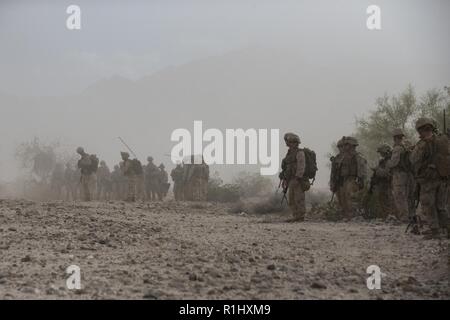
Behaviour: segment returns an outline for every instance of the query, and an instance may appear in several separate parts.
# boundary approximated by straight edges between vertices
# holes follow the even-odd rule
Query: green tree
[[[392,144],[392,131],[396,128],[401,128],[405,133],[407,140],[411,143],[415,143],[417,139],[417,134],[414,127],[415,121],[420,117],[424,116],[433,118],[437,123],[439,130],[443,131],[443,110],[446,109],[448,124],[448,115],[450,112],[450,91],[447,87],[445,90],[433,89],[429,90],[418,99],[413,88],[410,84],[404,91],[397,95],[390,96],[386,94],[382,97],[376,99],[375,104],[375,109],[366,116],[356,119],[355,131],[353,135],[358,139],[360,145],[358,150],[365,155],[370,165],[374,165],[378,158],[376,151],[377,147],[383,143]]]

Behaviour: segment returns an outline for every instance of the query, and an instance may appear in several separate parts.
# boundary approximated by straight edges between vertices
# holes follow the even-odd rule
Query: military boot
[[[440,230],[438,229],[431,229],[429,233],[425,234],[423,238],[425,240],[430,240],[435,239],[439,240],[440,238]]]

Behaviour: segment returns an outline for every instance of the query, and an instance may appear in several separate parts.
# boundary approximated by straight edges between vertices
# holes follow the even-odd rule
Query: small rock
[[[189,275],[189,280],[192,281],[196,281],[198,278],[196,274],[193,273]]]
[[[316,281],[311,284],[311,288],[316,289],[326,289],[327,287],[326,285],[321,282],[317,281]]]
[[[277,267],[273,264],[271,264],[267,266],[267,269],[270,270],[275,270],[276,268]]]
[[[21,262],[30,262],[32,260],[30,256],[28,255],[25,256],[25,257],[21,259]]]
[[[144,299],[155,300],[159,299],[158,298],[155,292],[152,291],[150,290],[146,292],[143,296]]]

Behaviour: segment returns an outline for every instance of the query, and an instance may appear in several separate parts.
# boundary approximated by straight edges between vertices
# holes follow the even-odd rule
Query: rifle
[[[283,187],[283,196],[280,205],[282,209],[283,205],[283,203],[285,199],[287,204],[288,202],[286,195],[288,187],[286,182],[286,187]],[[280,180],[278,188],[276,192],[277,193],[281,186],[283,181],[285,181],[284,175],[281,172],[280,174]]]
[[[447,134],[446,121],[446,111],[444,108],[443,113],[443,129],[444,129],[443,133],[446,134]]]
[[[410,221],[407,226],[405,230],[405,232],[406,234],[411,226],[412,226],[412,233],[416,234],[420,234],[421,221],[420,217],[416,214],[410,218]]]
[[[133,155],[136,159],[138,158],[131,148],[129,147],[121,137],[118,137],[118,138],[124,145]]]
[[[283,205],[284,200],[286,200],[286,203],[289,205],[286,195],[287,191],[288,188],[286,187],[287,188],[283,188],[283,195],[280,205],[282,209]]]

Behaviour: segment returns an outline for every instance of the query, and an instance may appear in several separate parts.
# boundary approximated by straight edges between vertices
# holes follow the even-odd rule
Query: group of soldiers
[[[167,196],[170,186],[168,174],[163,163],[155,165],[151,156],[147,157],[147,164],[143,165],[138,159],[130,159],[129,152],[121,152],[121,160],[111,172],[105,161],[99,161],[96,155],[87,153],[80,146],[76,151],[80,157],[75,169],[69,162],[64,169],[62,164],[57,164],[53,171],[51,179],[51,189],[56,198],[61,199],[65,190],[66,200],[75,200],[80,198],[84,201],[97,200],[123,200],[132,202],[137,200],[144,201],[161,201]],[[200,201],[206,201],[209,176],[209,167],[203,160],[198,164],[194,162],[193,156],[190,163],[179,163],[171,172],[171,177],[174,183],[173,189],[175,200]]]
[[[426,238],[440,238],[442,231],[450,236],[450,223],[448,215],[450,211],[448,200],[450,191],[448,186],[450,174],[450,155],[449,130],[444,135],[438,132],[435,121],[428,118],[419,118],[416,123],[415,127],[420,139],[413,147],[406,142],[404,132],[400,129],[395,129],[392,134],[393,138],[393,147],[386,144],[381,145],[377,151],[381,156],[377,167],[373,169],[373,173],[369,184],[367,160],[357,151],[358,141],[354,137],[344,136],[337,143],[338,153],[330,159],[331,163],[330,190],[337,198],[339,207],[343,215],[343,219],[348,221],[358,214],[358,202],[354,200],[364,192],[375,195],[380,206],[377,211],[377,217],[384,218],[394,216],[400,221],[409,222],[414,233],[420,233],[416,208],[420,202],[422,214],[428,220],[429,230],[423,232]],[[300,140],[299,136],[293,133],[287,133],[284,137],[288,150],[287,154],[282,163],[282,170],[280,177],[285,193],[288,192],[288,203],[293,215],[292,221],[303,221],[306,213],[305,193],[310,187],[310,178],[304,175],[308,170],[308,165],[306,149],[299,148]]]

